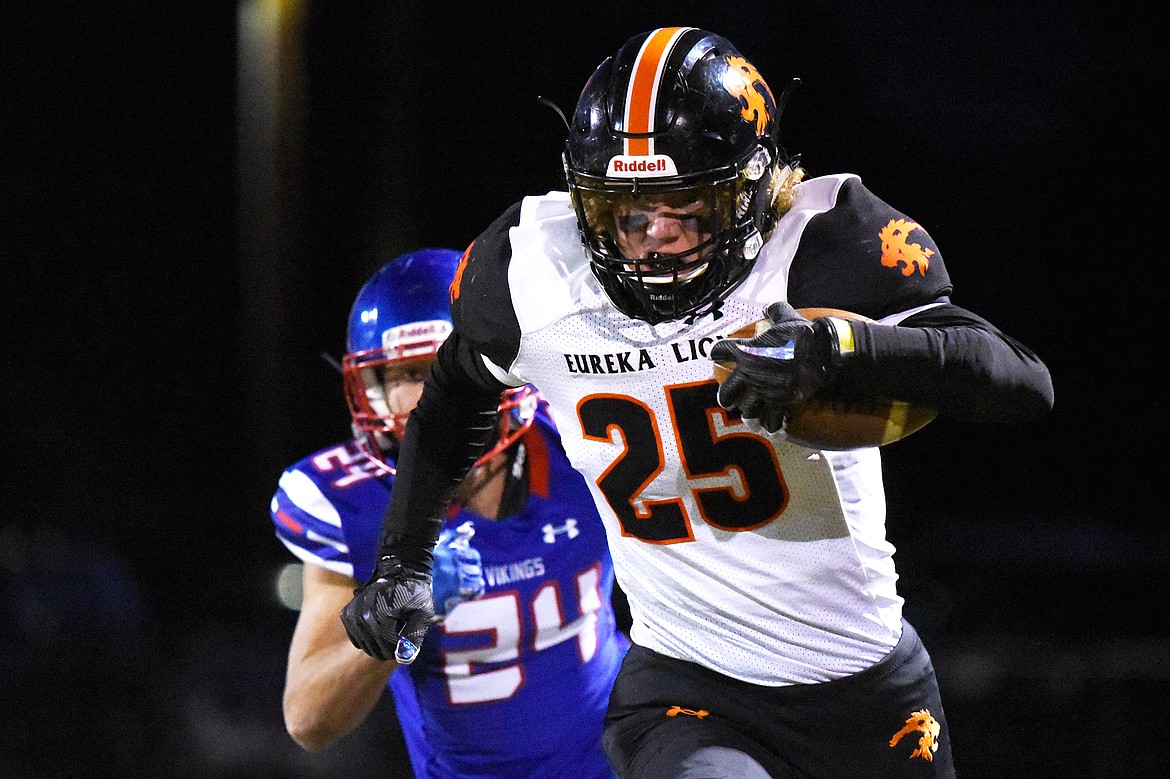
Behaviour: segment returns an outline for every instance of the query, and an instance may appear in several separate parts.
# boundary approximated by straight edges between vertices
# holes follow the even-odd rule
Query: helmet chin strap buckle
[[[754,260],[758,255],[762,247],[763,241],[761,234],[757,231],[753,230],[744,241],[743,246],[743,255],[746,260]]]
[[[765,147],[759,146],[743,168],[743,175],[748,179],[752,181],[757,181],[763,176],[771,162],[771,155]]]

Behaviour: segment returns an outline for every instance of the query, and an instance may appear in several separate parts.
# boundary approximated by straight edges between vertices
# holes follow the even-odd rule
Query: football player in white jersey
[[[407,253],[386,264],[366,282],[352,305],[342,366],[355,437],[306,456],[283,472],[270,511],[278,538],[304,562],[304,601],[290,646],[283,704],[287,730],[300,745],[314,751],[331,745],[363,721],[389,686],[414,774],[418,779],[537,779],[613,779],[601,745],[602,721],[612,684],[629,641],[619,632],[611,599],[614,577],[603,528],[583,479],[569,464],[543,403],[529,386],[510,391],[483,418],[493,444],[459,486],[438,541],[434,581],[417,594],[444,616],[425,645],[401,667],[388,655],[372,659],[353,647],[337,615],[374,569],[383,513],[394,489],[397,435],[418,398],[426,371],[451,329],[448,289],[462,255],[454,250],[430,248]]]
[[[475,414],[494,407],[504,389],[532,382],[549,401],[573,466],[584,474],[606,528],[618,580],[631,603],[633,643],[611,695],[604,739],[609,760],[622,777],[856,777],[953,776],[948,728],[930,656],[902,613],[892,546],[886,538],[880,451],[876,446],[839,451],[812,447],[786,434],[783,413],[819,391],[852,401],[893,397],[964,420],[1008,422],[1038,419],[1054,402],[1049,371],[1033,351],[951,300],[952,286],[939,249],[923,227],[875,196],[851,173],[810,178],[779,144],[776,126],[787,94],[776,97],[752,64],[725,38],[696,28],[674,27],[639,33],[599,66],[585,86],[571,118],[564,162],[569,191],[523,198],[471,244],[452,287],[453,333],[440,350],[403,442],[399,485],[387,512],[377,570],[342,613],[354,643],[385,653],[415,645],[425,633],[426,609],[404,605],[403,596],[429,583],[432,547],[452,484],[471,465],[464,444],[481,445]],[[750,340],[729,336],[765,315],[772,328]],[[832,308],[863,317],[802,317],[795,309]],[[712,378],[713,359],[736,364],[721,386]]]

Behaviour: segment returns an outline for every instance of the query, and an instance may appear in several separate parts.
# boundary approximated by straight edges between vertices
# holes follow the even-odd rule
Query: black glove
[[[341,619],[352,643],[367,654],[384,661],[392,657],[402,664],[410,664],[416,659],[427,631],[436,621],[433,601],[431,576],[428,571],[405,564],[391,554],[380,558],[369,581],[354,591],[354,597],[341,612]]]
[[[785,413],[824,387],[842,361],[840,342],[834,324],[828,318],[804,319],[789,303],[777,302],[768,306],[765,313],[772,324],[768,330],[753,338],[730,338],[719,341],[711,349],[711,359],[720,362],[734,362],[736,367],[719,386],[718,401],[725,409],[738,410],[743,418],[756,419],[771,433],[782,428]]]

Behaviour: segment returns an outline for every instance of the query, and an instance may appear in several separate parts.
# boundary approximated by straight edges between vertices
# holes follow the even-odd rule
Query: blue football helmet
[[[390,412],[383,380],[386,366],[414,367],[424,376],[441,344],[452,331],[449,290],[463,256],[452,249],[428,248],[400,255],[379,269],[360,290],[351,309],[347,331],[347,352],[342,361],[344,386],[356,439],[366,455],[393,473],[392,460],[409,414]],[[534,389],[527,385],[506,391],[499,407],[499,440],[476,462],[477,466],[510,446],[533,424],[538,398]]]

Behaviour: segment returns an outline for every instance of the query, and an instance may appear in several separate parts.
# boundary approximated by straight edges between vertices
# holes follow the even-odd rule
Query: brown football
[[[842,450],[885,445],[902,439],[921,429],[937,416],[937,411],[897,400],[878,399],[845,402],[820,399],[814,395],[789,413],[783,428],[787,438],[799,444],[826,450]],[[798,313],[809,319],[827,316],[866,321],[874,321],[859,314],[832,308],[798,308]],[[730,337],[751,338],[767,330],[768,320],[759,320],[732,333]],[[734,363],[714,362],[714,378],[721,383],[735,367]]]

